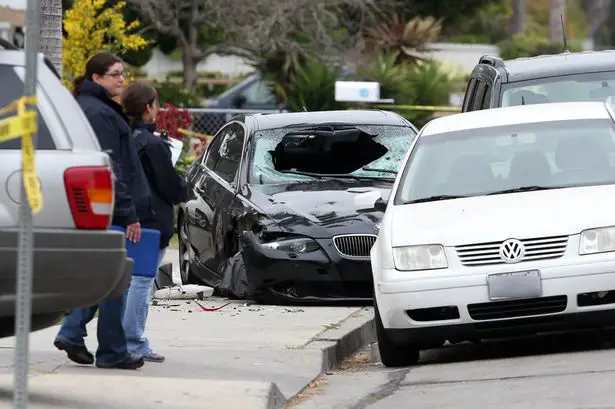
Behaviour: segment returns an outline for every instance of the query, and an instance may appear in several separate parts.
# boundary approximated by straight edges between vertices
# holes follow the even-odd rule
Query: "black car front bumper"
[[[321,250],[303,254],[290,254],[282,251],[265,248],[252,233],[242,237],[242,253],[248,287],[248,296],[260,302],[311,303],[326,304],[335,303],[349,303],[365,305],[373,303],[373,283],[370,260],[345,259],[334,250],[331,239],[318,239]]]

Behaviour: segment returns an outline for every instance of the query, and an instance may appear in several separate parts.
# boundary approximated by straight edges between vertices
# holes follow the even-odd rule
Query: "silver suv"
[[[34,216],[34,246],[32,314],[32,331],[54,325],[65,311],[82,306],[93,305],[107,298],[119,296],[128,287],[134,262],[126,256],[123,233],[108,230],[113,208],[113,177],[109,156],[101,150],[93,130],[76,100],[63,85],[49,61],[41,55],[39,60],[37,100],[39,113],[36,161],[43,197],[43,209]],[[0,143],[0,219],[0,336],[12,336],[15,306],[21,166],[20,139]],[[24,89],[25,55],[24,51],[0,49],[0,108],[21,97]]]

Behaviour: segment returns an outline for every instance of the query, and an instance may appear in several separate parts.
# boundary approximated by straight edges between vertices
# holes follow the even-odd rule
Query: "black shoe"
[[[77,346],[61,340],[55,340],[54,345],[58,350],[66,352],[69,359],[74,362],[79,364],[86,365],[90,365],[94,363],[94,359],[93,355],[89,352],[85,346]]]
[[[135,370],[142,367],[145,363],[143,357],[131,355],[125,359],[117,364],[108,366],[106,365],[101,365],[97,361],[96,366],[100,368],[111,369],[124,369]]]

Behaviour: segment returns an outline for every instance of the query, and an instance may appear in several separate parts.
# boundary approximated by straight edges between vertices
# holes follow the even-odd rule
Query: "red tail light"
[[[64,174],[64,179],[67,197],[75,224],[78,229],[104,230],[109,228],[111,221],[113,210],[114,201],[113,194],[113,183],[111,170],[105,166],[91,166],[89,167],[75,167],[67,169]]]

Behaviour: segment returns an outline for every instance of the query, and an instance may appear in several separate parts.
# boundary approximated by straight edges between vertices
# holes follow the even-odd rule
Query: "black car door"
[[[236,194],[236,181],[245,138],[245,131],[243,125],[238,122],[232,122],[221,130],[216,138],[220,141],[208,154],[204,164],[205,174],[198,193],[202,200],[203,207],[202,212],[207,215],[207,224],[201,228],[204,246],[199,249],[201,263],[217,280],[222,277],[221,264],[233,254],[229,254],[229,247],[232,243],[229,233],[232,228],[232,219],[230,211]]]
[[[213,212],[210,200],[206,195],[203,195],[203,188],[208,175],[205,163],[214,161],[222,141],[224,128],[215,136],[209,145],[203,157],[191,167],[187,175],[187,179],[192,191],[191,197],[185,204],[185,233],[198,262],[203,267],[203,261],[209,257],[208,253],[208,249],[212,248],[210,231]],[[201,276],[200,271],[193,271],[196,275]]]

